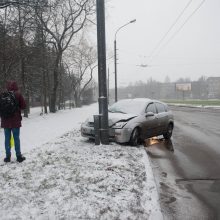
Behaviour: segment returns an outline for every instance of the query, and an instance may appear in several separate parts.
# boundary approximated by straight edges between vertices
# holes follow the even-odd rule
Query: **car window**
[[[136,114],[140,114],[145,108],[146,104],[147,103],[142,101],[129,99],[127,100],[121,100],[115,103],[109,107],[109,112],[115,113]]]
[[[166,112],[170,111],[169,110],[168,106],[166,104],[164,105],[165,111]]]
[[[145,112],[148,113],[146,112],[150,112],[157,113],[155,106],[155,104],[154,103],[150,103],[147,107]]]
[[[155,102],[158,113],[160,113],[165,112],[165,108],[163,104],[161,103],[156,103]]]

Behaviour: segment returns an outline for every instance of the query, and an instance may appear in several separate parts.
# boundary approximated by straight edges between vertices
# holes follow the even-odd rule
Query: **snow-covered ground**
[[[114,143],[104,146],[95,146],[94,142],[90,142],[80,136],[80,124],[90,115],[96,112],[98,108],[97,104],[93,104],[82,108],[60,111],[55,114],[51,114],[40,116],[40,108],[32,109],[30,117],[23,120],[23,126],[21,129],[21,148],[23,153],[27,159],[22,163],[17,163],[13,148],[12,162],[8,164],[3,163],[4,153],[4,137],[2,129],[0,131],[0,168],[1,172],[0,179],[0,219],[6,220],[7,219],[74,219],[162,219],[155,182],[147,155],[143,147],[138,148],[122,146]]]

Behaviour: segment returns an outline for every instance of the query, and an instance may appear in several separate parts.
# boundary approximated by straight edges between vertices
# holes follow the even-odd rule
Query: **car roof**
[[[135,101],[146,102],[150,102],[154,101],[148,98],[136,98],[132,99],[122,99],[118,101]]]
[[[165,103],[155,99],[145,98],[134,98],[132,99],[122,99],[118,101],[123,101],[121,102],[126,101],[130,102],[128,101],[133,102],[131,101],[138,102],[142,102],[146,104],[153,102],[162,103],[160,104],[168,105]]]
[[[158,100],[147,98],[135,98],[131,99],[122,99],[118,101],[135,101],[147,103],[154,102],[158,102],[164,104],[165,104],[165,103]]]

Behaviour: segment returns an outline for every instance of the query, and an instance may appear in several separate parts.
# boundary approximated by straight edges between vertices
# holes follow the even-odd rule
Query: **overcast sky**
[[[171,81],[175,81],[181,77],[185,78],[188,77],[192,80],[196,80],[201,76],[220,76],[220,0],[182,0],[180,1],[174,0],[110,0],[106,5],[106,40],[107,54],[113,54],[114,49],[113,45],[115,33],[117,29],[131,20],[136,19],[136,23],[130,24],[119,31],[117,35],[118,61],[118,86],[125,86],[139,80],[145,82],[151,77],[156,80],[164,82],[166,76],[170,77]],[[108,59],[107,64],[110,70],[110,87],[114,87],[114,62]],[[148,67],[140,67],[141,64],[148,65]],[[177,23],[171,28],[176,21]]]

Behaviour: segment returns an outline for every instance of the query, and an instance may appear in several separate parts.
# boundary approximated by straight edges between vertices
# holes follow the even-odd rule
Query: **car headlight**
[[[112,128],[119,129],[123,128],[127,123],[128,122],[119,122],[115,123],[112,127]]]
[[[87,119],[80,125],[83,126],[90,126],[90,124],[89,119]]]

